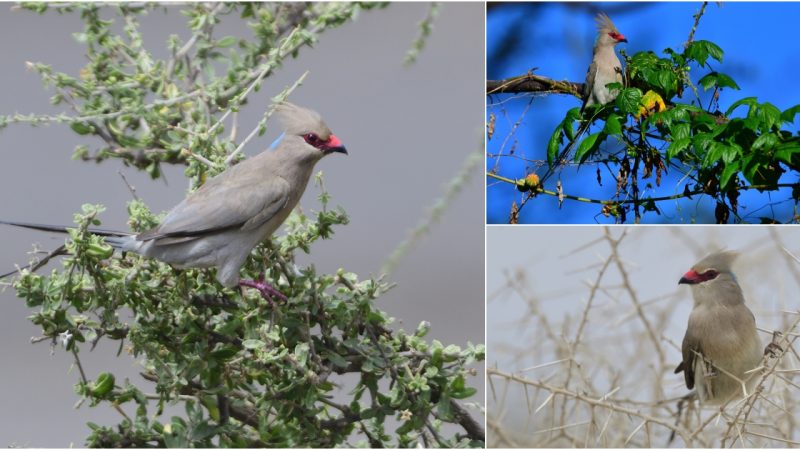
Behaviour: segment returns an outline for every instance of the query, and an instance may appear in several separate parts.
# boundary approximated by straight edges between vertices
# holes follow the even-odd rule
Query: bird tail
[[[124,250],[129,250],[129,246],[134,237],[132,233],[96,228],[88,228],[89,233],[105,237],[108,244],[117,249]],[[43,224],[35,223],[0,220],[0,225],[7,225],[17,227],[49,232],[66,233],[68,229],[76,228],[74,226],[70,226]]]
[[[116,249],[126,251],[130,249],[131,243],[135,243],[135,235],[129,233],[103,229],[93,228],[88,228],[89,232],[96,235],[104,236],[107,243]],[[75,226],[66,226],[12,221],[0,220],[0,225],[5,225],[48,232],[67,233],[67,229],[75,228]],[[63,246],[50,254],[48,258],[63,253]],[[0,274],[1,279],[19,272],[17,269],[4,274]]]
[[[585,123],[580,126],[575,135],[573,140],[569,143],[567,145],[561,153],[557,155],[557,158],[553,161],[553,165],[546,170],[545,174],[540,179],[540,185],[544,187],[544,182],[561,166],[561,162],[566,158],[579,140],[582,135],[588,128],[591,122],[587,120]]]
[[[74,226],[55,225],[12,221],[0,220],[0,225],[6,225],[42,231],[62,233],[67,233],[68,228],[69,229],[77,228]],[[131,233],[95,228],[89,228],[88,231],[93,234],[108,237],[119,237],[132,235]]]

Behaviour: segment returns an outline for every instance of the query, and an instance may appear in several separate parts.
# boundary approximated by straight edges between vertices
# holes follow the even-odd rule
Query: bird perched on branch
[[[604,105],[614,100],[618,94],[618,89],[608,89],[607,85],[613,83],[622,83],[623,79],[621,63],[615,52],[614,47],[621,42],[628,42],[624,35],[620,33],[607,15],[603,13],[599,13],[596,18],[598,33],[594,46],[592,61],[587,71],[583,92],[583,101],[580,112],[582,117],[587,106],[597,104]],[[578,130],[573,139],[558,156],[543,177],[542,181],[549,177],[561,162],[569,153],[582,134],[587,130],[590,121],[586,120]]]
[[[737,253],[729,251],[721,251],[710,255],[698,262],[680,279],[679,284],[687,284],[691,286],[694,303],[682,345],[682,361],[676,369],[675,374],[683,371],[687,388],[695,388],[700,401],[704,405],[721,405],[731,400],[751,394],[760,377],[757,369],[764,353],[762,343],[757,333],[754,315],[745,304],[744,296],[731,267]]]
[[[168,263],[178,268],[217,268],[217,279],[224,286],[233,287],[239,284],[257,288],[265,298],[275,297],[285,299],[281,293],[264,281],[240,280],[239,271],[253,248],[273,233],[286,219],[299,201],[307,185],[317,161],[331,153],[347,153],[346,149],[316,112],[285,102],[275,109],[286,133],[277,146],[227,169],[207,182],[172,209],[158,226],[150,230],[137,234],[99,230],[90,230],[106,236],[106,242],[118,249],[132,252]],[[66,227],[5,221],[0,221],[4,224],[48,231],[65,232]]]
[[[597,16],[598,35],[593,50],[592,62],[588,68],[583,93],[583,104],[581,108],[581,115],[587,106],[595,104],[606,104],[614,100],[618,93],[618,89],[610,89],[605,86],[611,83],[622,83],[622,65],[613,47],[622,42],[628,42],[624,35],[619,32],[614,24],[606,14],[600,12]]]

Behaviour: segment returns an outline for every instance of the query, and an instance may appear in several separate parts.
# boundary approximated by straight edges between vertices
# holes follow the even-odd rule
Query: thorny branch
[[[800,334],[800,313],[792,303],[774,317],[782,319],[780,349],[774,357],[765,357],[760,370],[763,376],[757,388],[744,399],[730,402],[724,409],[700,408],[693,399],[680,421],[676,423],[677,392],[685,392],[682,378],[672,374],[680,352],[679,343],[665,335],[664,325],[684,318],[671,317],[677,305],[662,297],[647,299],[638,294],[642,281],[628,271],[632,264],[627,259],[641,251],[630,238],[647,232],[634,233],[607,228],[597,238],[568,252],[570,256],[591,250],[598,254],[597,262],[581,270],[591,272],[593,277],[567,297],[565,289],[535,281],[535,265],[504,274],[505,283],[490,289],[487,299],[489,310],[511,309],[523,312],[508,326],[526,331],[517,342],[489,342],[491,355],[509,355],[504,361],[533,360],[534,365],[523,369],[488,365],[487,374],[488,394],[487,423],[491,431],[488,446],[537,447],[583,447],[666,446],[671,432],[682,440],[681,446],[692,447],[731,446],[762,447],[793,445],[800,440],[800,425],[794,420],[800,399],[799,369],[800,357],[795,347]],[[784,254],[788,275],[800,286],[800,259],[785,248],[778,232],[773,231],[775,250]],[[553,305],[568,302],[573,295],[581,300],[580,309],[566,304],[563,320]],[[750,303],[759,323],[763,326],[765,312],[756,304]],[[635,305],[622,301],[626,293]]]

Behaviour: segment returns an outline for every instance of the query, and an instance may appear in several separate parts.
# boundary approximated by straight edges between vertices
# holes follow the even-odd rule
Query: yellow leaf
[[[661,96],[652,90],[648,90],[643,96],[641,100],[639,109],[634,117],[638,120],[643,117],[646,117],[654,112],[665,111],[666,106]]]

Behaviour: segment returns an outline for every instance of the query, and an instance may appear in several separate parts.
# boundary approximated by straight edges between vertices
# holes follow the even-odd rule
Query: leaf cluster
[[[192,3],[180,7],[192,36],[185,42],[173,33],[166,42],[167,58],[159,58],[146,46],[140,30],[140,21],[159,10],[174,10],[173,6],[164,6],[153,3],[106,6],[94,3],[63,4],[23,3],[22,7],[38,13],[54,10],[60,14],[79,14],[84,24],[83,31],[73,34],[74,39],[85,46],[88,63],[75,75],[61,72],[44,63],[29,63],[29,67],[40,75],[45,86],[56,91],[51,98],[52,104],[68,106],[70,112],[55,116],[19,115],[0,117],[0,127],[13,122],[45,123],[51,121],[66,123],[79,135],[100,138],[102,145],[96,148],[83,144],[75,149],[73,158],[98,162],[115,157],[158,178],[163,163],[187,165],[190,177],[206,168],[190,156],[199,155],[212,162],[222,158],[236,147],[220,120],[229,111],[235,111],[247,104],[246,92],[251,85],[257,90],[264,78],[280,67],[286,59],[296,57],[303,48],[313,46],[323,32],[354,19],[361,10],[386,6],[380,3],[220,3]],[[224,20],[245,22],[241,36],[217,36],[214,29]],[[108,11],[116,12],[110,19]]]
[[[583,138],[573,156],[575,163],[605,164],[615,176],[617,183],[616,196],[635,199],[635,204],[611,209],[616,217],[624,222],[625,216],[619,209],[634,210],[637,220],[640,216],[639,206],[644,205],[644,211],[660,212],[646,196],[642,196],[639,182],[657,172],[656,186],[660,185],[661,174],[671,167],[686,174],[689,180],[685,189],[687,198],[696,193],[712,196],[717,200],[717,222],[727,222],[732,213],[741,222],[738,212],[738,198],[740,190],[753,188],[763,191],[779,190],[781,176],[788,171],[797,171],[800,151],[800,136],[789,131],[784,126],[794,124],[800,105],[795,105],[782,111],[773,104],[749,97],[736,100],[724,111],[719,110],[720,95],[726,90],[740,90],[738,84],[729,76],[714,69],[711,62],[721,63],[725,52],[711,41],[697,40],[687,45],[681,53],[667,48],[662,58],[651,52],[640,52],[626,58],[626,87],[609,84],[608,88],[621,88],[615,102],[601,107],[586,109],[587,113],[581,118],[577,108],[570,110],[552,134],[547,147],[548,164],[552,166],[562,144],[576,139],[574,129],[599,120],[605,122],[601,130]],[[703,107],[697,85],[710,94],[708,103]],[[692,68],[698,68],[704,73],[694,84],[691,79]],[[793,196],[796,203],[800,199],[800,190],[794,189]],[[687,103],[684,97],[695,97]]]
[[[381,280],[363,280],[344,270],[331,274],[318,273],[313,266],[300,268],[294,264],[295,251],[307,251],[316,239],[332,237],[334,226],[347,224],[347,215],[339,208],[324,208],[310,217],[296,212],[287,221],[287,233],[255,248],[242,276],[255,278],[263,274],[290,299],[275,307],[256,292],[224,289],[214,279],[213,269],[177,270],[165,264],[134,255],[108,258],[111,248],[90,231],[102,207],[86,205],[70,234],[62,267],[45,276],[25,270],[14,284],[19,296],[38,311],[30,317],[54,343],[59,337],[76,357],[103,338],[119,342],[119,350],[145,362],[142,377],[154,383],[154,394],[147,394],[131,380],[117,382],[113,374],[106,372],[84,378],[76,386],[76,393],[92,406],[105,404],[118,408],[130,404],[136,413],[113,428],[91,424],[88,446],[228,446],[327,447],[345,444],[355,432],[363,433],[369,445],[417,445],[423,433],[434,437],[428,446],[480,446],[483,442],[465,432],[444,436],[441,424],[464,422],[462,407],[454,402],[477,392],[465,381],[476,374],[470,366],[486,357],[483,345],[460,347],[423,339],[431,325],[424,323],[413,333],[388,329],[394,319],[375,307],[374,301],[392,286]],[[140,201],[130,203],[132,223],[148,224],[155,219]],[[357,381],[348,401],[338,402],[334,391],[349,375]],[[166,425],[158,418],[166,405],[183,403],[187,415],[171,417]],[[130,311],[130,319],[123,318],[122,311]]]

